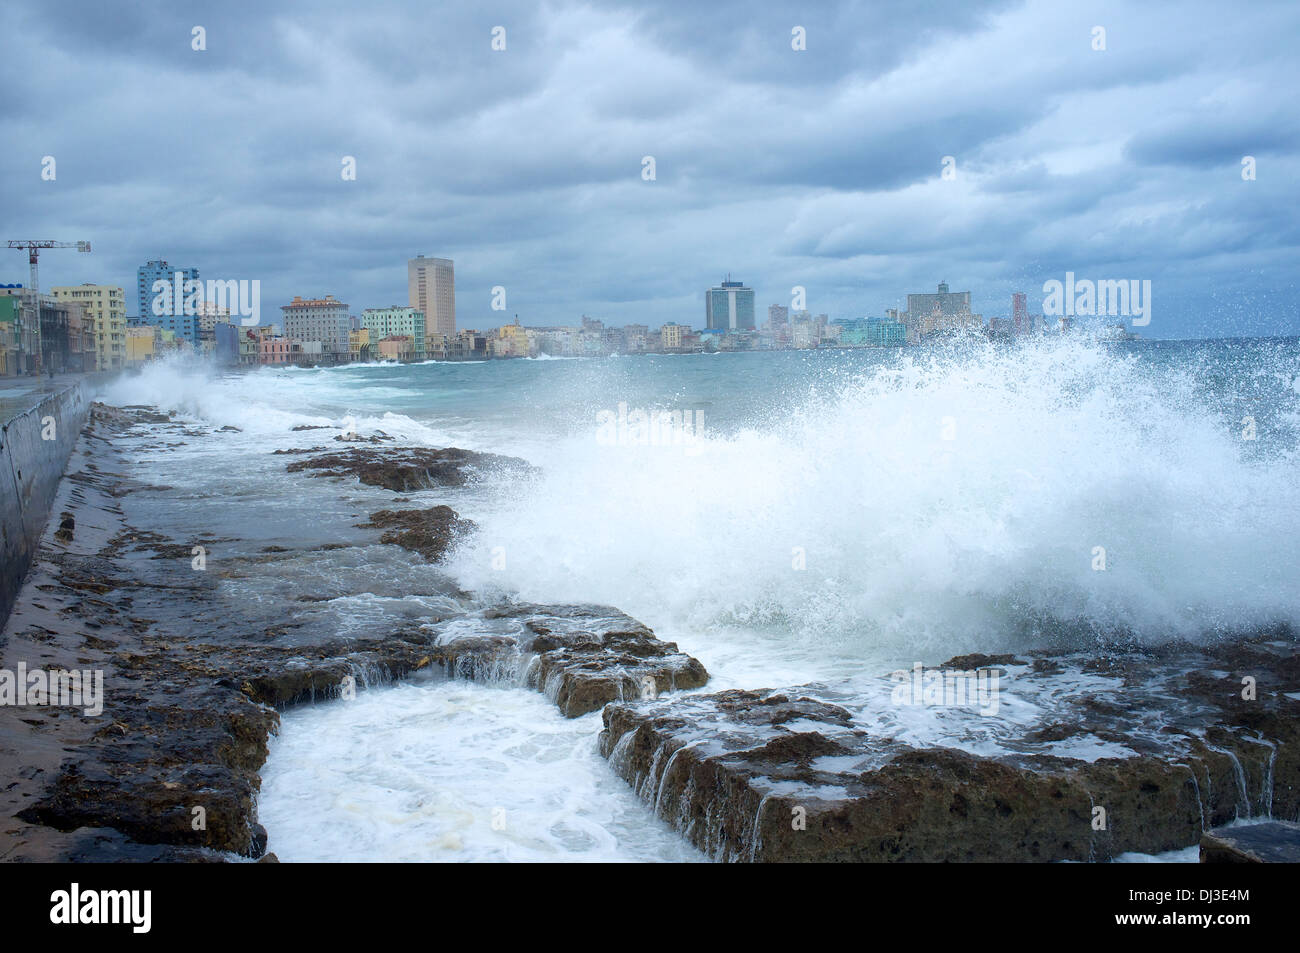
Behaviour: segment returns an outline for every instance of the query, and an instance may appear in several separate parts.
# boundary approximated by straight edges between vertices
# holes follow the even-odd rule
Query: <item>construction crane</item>
[[[33,299],[36,318],[36,332],[39,338],[40,328],[40,300],[38,270],[39,249],[64,248],[75,247],[79,253],[87,253],[91,251],[91,243],[87,241],[69,242],[62,242],[50,240],[9,240],[8,248],[27,249],[29,254],[30,276],[30,288]],[[38,344],[35,355],[35,365],[38,372],[40,368],[40,348]]]

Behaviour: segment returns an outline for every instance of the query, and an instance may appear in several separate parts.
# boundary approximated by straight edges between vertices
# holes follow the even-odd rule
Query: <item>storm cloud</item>
[[[1152,280],[1155,318],[1144,334],[1161,337],[1300,333],[1296,87],[1300,8],[1288,3],[836,3],[805,5],[552,3],[450,4],[83,3],[11,0],[4,15],[10,42],[0,63],[7,148],[0,152],[7,239],[91,240],[92,255],[50,251],[41,260],[42,285],[106,282],[124,285],[133,315],[136,266],[157,257],[213,278],[260,279],[264,311],[297,296],[336,295],[359,311],[406,301],[406,258],[422,254],[456,259],[458,324],[485,329],[506,319],[489,308],[493,285],[507,288],[507,312],[527,324],[575,324],[583,313],[614,323],[703,322],[703,291],[728,273],[756,288],[760,313],[805,286],[809,310],[835,317],[875,316],[944,279],[986,316],[1007,314],[1012,291],[1026,291],[1035,310],[1044,281],[1065,275]],[[26,258],[10,250],[0,280],[26,282]],[[43,156],[56,157],[57,179],[41,179]],[[340,176],[344,156],[356,157],[356,181]],[[643,157],[654,157],[656,179],[642,179]],[[505,50],[491,48],[495,26],[505,27]],[[192,50],[194,27],[204,28],[206,50]],[[796,26],[806,33],[806,51],[791,48]],[[1242,178],[1244,156],[1254,157],[1256,178]],[[957,174],[940,175],[948,155]]]

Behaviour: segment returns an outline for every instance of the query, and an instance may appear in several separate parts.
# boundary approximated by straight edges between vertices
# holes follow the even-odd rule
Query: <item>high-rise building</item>
[[[183,269],[171,266],[164,260],[151,260],[137,269],[137,284],[140,322],[175,332],[176,337],[189,342],[191,346],[197,345],[199,324],[195,309],[186,309],[185,302],[193,293],[186,288],[186,283],[199,281],[198,268]],[[153,291],[158,281],[166,283],[167,291]],[[198,301],[202,301],[202,294],[198,293]]]
[[[783,305],[774,304],[769,306],[768,311],[768,331],[789,323],[789,308]]]
[[[1012,315],[1011,320],[1012,332],[1017,335],[1028,334],[1032,329],[1027,310],[1027,294],[1022,292],[1012,293]]]
[[[86,283],[78,286],[57,286],[50,289],[54,297],[61,301],[82,304],[94,349],[94,370],[115,370],[123,368],[127,362],[125,295],[123,287]],[[88,355],[82,358],[86,369],[90,370],[91,359]]]
[[[456,311],[453,261],[449,259],[426,257],[422,255],[408,261],[408,299],[410,307],[422,313],[425,318],[426,327],[428,335],[439,334],[456,337]]]
[[[754,291],[744,286],[743,282],[732,282],[729,277],[718,286],[711,288],[706,292],[706,329],[734,330],[739,329],[754,329]]]
[[[349,339],[350,321],[347,304],[339,301],[330,295],[317,299],[306,299],[296,296],[289,305],[280,306],[284,316],[284,337],[301,343],[318,341],[321,345],[321,361],[336,363],[345,363],[349,352]]]

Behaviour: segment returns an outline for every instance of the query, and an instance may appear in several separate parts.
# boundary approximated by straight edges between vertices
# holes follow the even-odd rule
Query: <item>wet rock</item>
[[[45,797],[16,816],[63,832],[85,827],[111,827],[139,843],[203,847],[256,857],[265,850],[266,834],[253,820],[258,768],[265,757],[265,740],[278,722],[275,713],[249,703],[239,711],[225,705],[207,711],[151,709],[147,720],[122,726],[127,730],[65,760]]]
[[[381,542],[394,544],[418,553],[433,562],[440,561],[448,549],[458,538],[473,531],[476,525],[468,519],[463,519],[448,506],[440,505],[427,509],[383,510],[370,514],[369,523],[357,524],[359,528],[379,528],[385,530],[380,537]]]
[[[613,767],[655,811],[716,860],[738,861],[1012,861],[1107,860],[1127,851],[1155,853],[1196,845],[1205,829],[1242,817],[1294,817],[1300,810],[1300,678],[1295,642],[1262,637],[1229,645],[1113,655],[1102,668],[1091,655],[1053,655],[1051,665],[994,657],[956,659],[962,665],[999,666],[998,703],[925,705],[899,693],[896,678],[863,687],[812,685],[781,691],[738,691],[611,704],[604,708],[600,748]],[[1248,701],[1240,690],[1246,674],[1269,687]]]
[[[107,422],[123,429],[139,424],[164,424],[172,422],[172,414],[159,412],[155,407],[143,405],[127,405],[116,407],[99,403],[92,404],[92,410]]]
[[[708,675],[699,661],[679,651],[675,644],[660,641],[643,625],[611,607],[583,605],[547,606],[523,603],[500,606],[438,624],[438,649],[452,673],[460,677],[518,680],[545,693],[567,718],[595,711],[614,700],[654,697],[665,692],[697,688],[707,683]]]
[[[378,431],[368,436],[363,436],[356,433],[345,433],[336,435],[333,439],[340,442],[359,443],[368,443],[375,444],[394,441],[394,438],[380,431]]]
[[[74,539],[75,525],[75,517],[70,513],[66,511],[61,513],[60,523],[54,534],[55,538],[63,542],[70,542]]]
[[[541,687],[567,717],[574,717],[600,709],[610,702],[633,698],[652,698],[662,693],[700,687],[707,683],[707,673],[699,661],[680,652],[675,644],[658,641],[647,631],[606,631],[593,640],[580,638],[568,644],[562,641],[556,644],[553,632],[529,644],[536,647],[547,646],[537,657],[536,667],[530,675],[531,682]]]
[[[287,464],[288,472],[310,472],[314,475],[336,477],[355,476],[360,482],[400,492],[438,487],[459,487],[493,472],[504,472],[519,476],[533,469],[524,461],[514,458],[459,449],[403,448],[369,449],[356,448],[346,451],[321,454]]]
[[[967,670],[1025,664],[1011,654],[990,655],[975,653],[966,655],[954,657],[943,664],[940,668],[949,669]]]
[[[1216,828],[1205,832],[1200,839],[1200,863],[1300,863],[1300,824],[1275,820],[1257,824]]]

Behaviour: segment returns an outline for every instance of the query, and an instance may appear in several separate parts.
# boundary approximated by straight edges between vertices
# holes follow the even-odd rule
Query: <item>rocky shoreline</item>
[[[973,706],[899,706],[892,680],[848,693],[821,684],[778,691],[737,691],[609,705],[603,712],[602,754],[652,809],[716,861],[1106,861],[1127,852],[1160,853],[1198,844],[1203,832],[1240,818],[1296,818],[1300,811],[1300,663],[1288,634],[1213,647],[1173,646],[1098,659],[1095,655],[1031,653],[1023,658],[955,659],[934,671],[997,670],[1002,717],[988,718]],[[1254,679],[1258,695],[1243,699],[1243,679]]]
[[[22,598],[7,626],[3,667],[102,669],[108,686],[102,715],[89,719],[61,708],[0,708],[0,763],[15,780],[4,792],[0,856],[9,861],[273,859],[255,809],[260,772],[281,711],[294,704],[341,697],[417,673],[463,678],[508,679],[544,692],[568,718],[618,700],[704,685],[704,667],[617,610],[596,606],[542,606],[512,603],[441,617],[367,638],[276,644],[278,631],[234,632],[219,643],[135,614],[143,592],[174,600],[202,601],[207,583],[188,567],[192,547],[215,539],[171,540],[145,527],[127,525],[118,499],[141,488],[120,472],[103,469],[114,435],[141,424],[164,429],[183,426],[144,408],[120,410],[96,404],[64,483],[60,520],[52,524]],[[436,467],[412,454],[395,454],[393,473],[363,451],[322,466],[331,476],[347,476],[347,465],[365,469],[359,476],[406,487],[463,483],[467,466],[487,462],[485,454],[441,454]],[[373,513],[368,527],[387,529],[382,539],[437,560],[464,523],[447,507]]]
[[[102,669],[107,689],[98,718],[60,707],[0,707],[0,774],[10,779],[0,797],[0,858],[8,860],[274,860],[256,813],[260,774],[281,711],[295,704],[340,698],[403,678],[447,677],[501,681],[542,691],[567,718],[602,710],[601,754],[652,810],[715,861],[1105,861],[1128,851],[1152,853],[1192,846],[1216,826],[1240,817],[1300,818],[1300,661],[1293,632],[1281,630],[1208,646],[1178,645],[1095,654],[1056,652],[964,657],[913,674],[966,673],[995,694],[953,705],[899,697],[904,679],[708,693],[705,666],[615,608],[588,605],[478,604],[466,594],[446,599],[447,607],[352,638],[313,633],[312,617],[288,609],[273,623],[184,624],[221,610],[214,590],[241,572],[193,573],[190,554],[233,541],[213,534],[177,539],[128,515],[123,500],[151,488],[138,483],[114,439],[126,433],[201,438],[208,432],[152,409],[94,406],[62,482],[38,557],[0,642],[0,668]],[[527,477],[528,463],[488,454],[391,446],[391,438],[347,438],[348,449],[286,449],[288,472],[399,492],[465,487],[493,472]],[[422,506],[400,497],[359,524],[367,544],[395,544],[435,564],[475,525],[448,505]],[[267,546],[251,562],[284,558],[285,547]],[[321,543],[319,550],[345,550],[356,541]],[[297,605],[332,598],[298,592]],[[164,618],[163,607],[178,605],[189,614]]]

